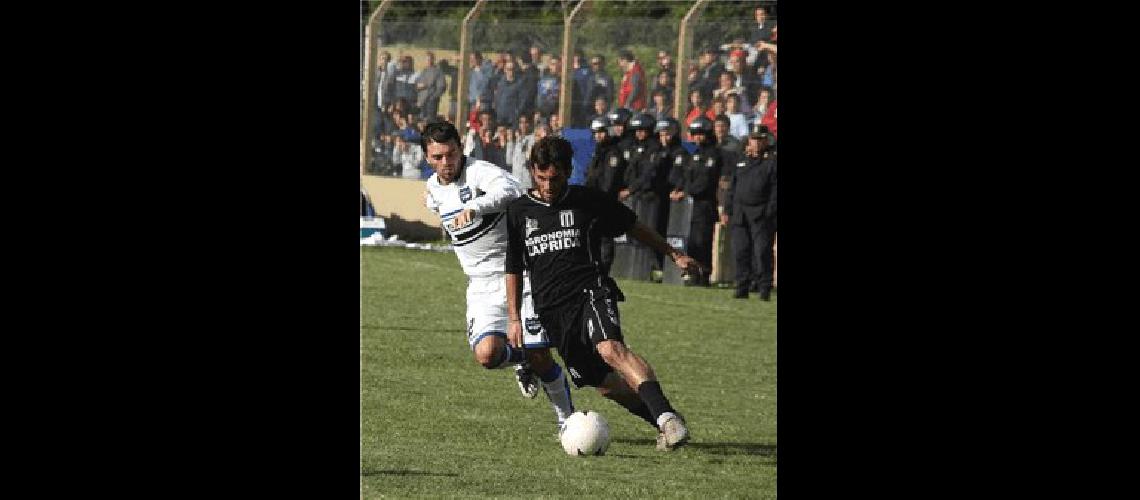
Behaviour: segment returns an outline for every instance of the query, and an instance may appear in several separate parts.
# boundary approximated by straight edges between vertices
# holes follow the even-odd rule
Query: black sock
[[[657,418],[662,414],[668,412],[676,413],[663,393],[659,383],[654,380],[644,382],[638,386],[638,391],[639,395],[652,414],[654,426],[656,427]]]
[[[508,364],[519,364],[525,362],[525,352],[520,348],[514,348],[507,344],[506,349],[508,353],[507,360]]]
[[[634,415],[638,416],[644,420],[656,430],[658,427],[655,419],[651,414],[648,407],[641,400],[634,403],[627,403],[614,400],[617,402]]]

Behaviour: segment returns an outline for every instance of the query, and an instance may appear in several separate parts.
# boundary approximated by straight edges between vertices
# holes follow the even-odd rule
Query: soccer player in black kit
[[[670,246],[653,230],[637,220],[632,210],[594,188],[568,185],[573,151],[570,142],[558,137],[545,137],[533,146],[528,167],[535,187],[508,205],[506,217],[508,240],[505,269],[506,275],[509,343],[517,346],[523,337],[520,313],[523,271],[529,269],[534,303],[540,320],[569,370],[573,382],[577,387],[594,386],[603,396],[613,400],[658,429],[657,450],[672,450],[688,442],[689,433],[684,420],[667,400],[650,364],[624,344],[616,303],[624,298],[616,283],[601,271],[598,257],[601,237],[614,237],[625,234],[668,256],[680,268],[686,271],[698,267],[693,259]]]

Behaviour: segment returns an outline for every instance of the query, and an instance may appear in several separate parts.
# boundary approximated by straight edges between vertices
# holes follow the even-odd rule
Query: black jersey
[[[583,295],[583,289],[598,287],[609,279],[599,270],[600,236],[616,237],[629,231],[636,222],[636,216],[632,210],[601,191],[584,186],[568,185],[562,195],[553,204],[547,204],[527,194],[511,202],[507,208],[507,223],[508,243],[505,268],[506,273],[522,274],[525,267],[529,271],[535,309],[541,312],[566,304]]]

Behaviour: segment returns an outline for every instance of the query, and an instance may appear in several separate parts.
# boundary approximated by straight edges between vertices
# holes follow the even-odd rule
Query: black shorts
[[[567,305],[538,314],[551,342],[557,346],[558,353],[567,367],[573,382],[577,387],[590,386],[598,387],[613,369],[598,354],[595,345],[604,340],[623,341],[617,304],[621,291],[604,286],[582,291],[580,298]]]

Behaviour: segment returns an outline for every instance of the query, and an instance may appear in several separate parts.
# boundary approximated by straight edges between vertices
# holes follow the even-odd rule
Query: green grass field
[[[655,430],[590,388],[572,390],[576,408],[600,411],[610,424],[612,443],[606,456],[581,458],[565,455],[557,441],[553,414],[544,394],[531,401],[520,396],[511,370],[485,370],[474,361],[465,339],[465,278],[453,253],[365,247],[361,251],[361,497],[638,498],[690,497],[775,498],[777,470],[776,295],[771,302],[732,299],[730,289],[702,289],[618,280],[628,300],[620,304],[623,331],[628,344],[651,363],[673,405],[686,416],[693,437],[689,445],[671,453],[654,450]]]

